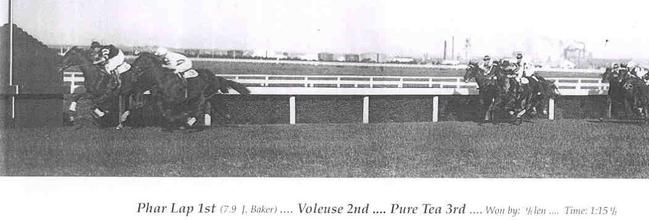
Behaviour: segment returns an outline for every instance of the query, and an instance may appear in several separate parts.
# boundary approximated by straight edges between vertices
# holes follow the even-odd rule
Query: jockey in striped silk
[[[174,70],[174,73],[180,77],[183,79],[183,74],[192,68],[192,61],[185,56],[181,54],[170,51],[163,47],[159,47],[155,52],[155,55],[161,57],[163,62],[162,66],[166,68]]]

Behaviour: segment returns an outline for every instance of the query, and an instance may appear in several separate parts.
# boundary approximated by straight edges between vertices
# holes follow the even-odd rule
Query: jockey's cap
[[[627,66],[627,64],[626,63],[622,63],[621,62],[620,67],[626,68]]]
[[[522,59],[523,57],[522,53],[517,53],[516,58],[517,59]]]
[[[483,59],[484,61],[488,61],[491,60],[490,56],[489,55],[485,55]]]
[[[636,65],[633,61],[629,61],[627,64],[628,67],[635,67]]]
[[[163,47],[160,47],[156,49],[155,54],[155,55],[160,56],[166,55],[168,52],[168,50],[167,49]]]
[[[92,41],[90,48],[92,49],[101,47],[101,44],[100,43],[96,41]]]
[[[612,66],[614,68],[618,68],[619,66],[619,64],[617,63],[613,63]]]

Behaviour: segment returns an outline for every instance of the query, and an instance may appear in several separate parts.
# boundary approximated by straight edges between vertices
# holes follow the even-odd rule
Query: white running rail
[[[296,120],[295,101],[295,96],[300,95],[348,95],[363,96],[363,123],[369,123],[369,101],[371,95],[413,95],[432,96],[433,102],[432,118],[435,123],[438,119],[439,109],[438,104],[439,96],[448,95],[478,95],[476,82],[465,83],[462,77],[421,77],[399,76],[356,76],[306,75],[222,75],[217,75],[246,85],[251,91],[251,95],[280,95],[289,96],[290,108],[290,124],[294,124]],[[608,85],[598,78],[578,78],[560,77],[562,78],[547,78],[554,81],[562,96],[578,96],[607,95]],[[80,72],[66,72],[64,76],[64,83],[69,83],[71,93],[83,84],[83,78]],[[552,98],[549,102],[549,119],[554,120],[554,101]],[[236,94],[235,90],[230,94]]]

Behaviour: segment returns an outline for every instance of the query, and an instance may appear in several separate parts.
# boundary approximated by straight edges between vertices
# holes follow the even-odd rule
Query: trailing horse
[[[108,113],[116,110],[111,103],[115,103],[115,100],[110,95],[117,87],[117,82],[99,67],[93,64],[93,61],[90,53],[75,46],[69,49],[63,56],[59,65],[59,72],[62,72],[66,69],[73,67],[78,67],[82,72],[84,79],[84,86],[86,91],[82,93],[72,93],[72,101],[69,108],[71,115],[70,121],[73,122],[76,111],[76,106],[79,101],[83,99],[90,99],[92,103],[95,115],[101,116]],[[101,122],[100,125],[109,126],[105,123],[109,121],[104,118],[104,120],[97,120],[102,117],[95,117],[95,120]]]
[[[640,114],[634,110],[634,106],[636,106],[636,96],[641,94],[634,92],[634,88],[641,88],[645,86],[640,85],[642,80],[636,78],[630,75],[630,73],[625,69],[615,70],[609,66],[602,75],[602,79],[609,82],[608,97],[607,96],[608,108],[607,117],[611,119],[615,111],[616,114],[619,106],[623,107],[624,117],[627,118]]]
[[[623,80],[623,86],[622,84],[623,92],[623,96],[625,104],[625,109],[629,110],[635,114],[635,115],[645,119],[649,118],[649,88],[642,79],[636,77],[629,74]]]

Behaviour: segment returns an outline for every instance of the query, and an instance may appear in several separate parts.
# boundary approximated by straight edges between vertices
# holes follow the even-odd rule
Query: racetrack
[[[580,178],[649,178],[649,126],[629,123],[606,123],[583,120],[566,120],[555,121],[539,120],[519,126],[504,124],[480,124],[473,122],[340,124],[256,125],[241,125],[211,128],[202,132],[188,133],[181,132],[167,133],[153,127],[127,130],[99,129],[92,126],[30,129],[7,129],[2,136],[5,159],[3,169],[6,175],[122,176],[216,176],[220,177],[259,176],[286,177],[526,177]]]

